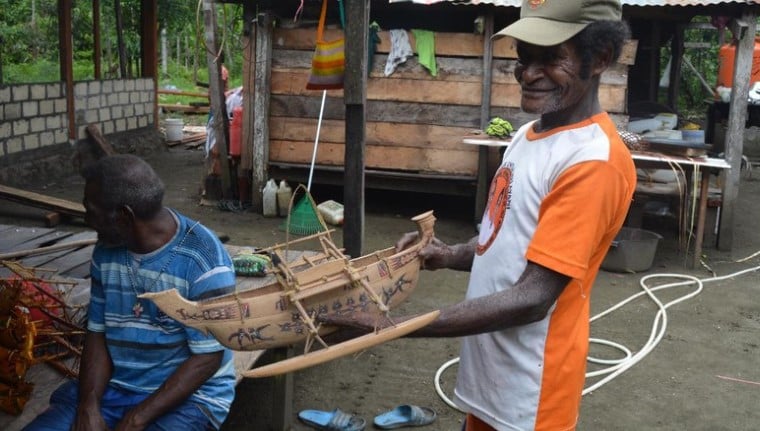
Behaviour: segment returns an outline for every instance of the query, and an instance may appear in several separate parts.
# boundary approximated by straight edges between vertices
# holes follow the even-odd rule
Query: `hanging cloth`
[[[419,63],[429,70],[430,74],[435,77],[437,75],[437,71],[435,55],[435,43],[434,32],[426,30],[413,29],[412,31],[416,41],[416,49]]]
[[[405,62],[410,57],[414,56],[406,31],[402,29],[392,29],[390,32],[391,46],[385,67],[384,74],[386,76],[390,76],[395,70],[398,65]]]

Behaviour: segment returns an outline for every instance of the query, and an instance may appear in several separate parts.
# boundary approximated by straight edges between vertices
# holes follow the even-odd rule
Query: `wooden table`
[[[687,175],[688,184],[696,184],[699,180],[699,186],[697,207],[690,210],[696,212],[696,225],[694,235],[694,249],[690,267],[696,267],[702,254],[704,235],[705,220],[708,197],[710,172],[714,170],[730,169],[730,165],[724,159],[707,157],[686,157],[647,152],[632,152],[633,159],[637,167],[644,168],[660,168],[668,169],[675,165],[680,166]],[[683,230],[690,236],[691,232],[691,226],[683,226]],[[686,187],[687,191],[686,200],[690,201],[690,195],[692,187]],[[688,252],[688,243],[685,251]]]
[[[693,209],[696,213],[696,225],[694,235],[694,243],[693,258],[690,263],[691,268],[698,264],[702,252],[704,237],[704,227],[708,197],[710,170],[730,169],[730,165],[723,159],[707,157],[686,157],[650,152],[632,152],[632,156],[637,167],[644,168],[670,168],[675,165],[679,166],[688,173],[687,180],[694,184],[699,180],[699,193],[697,207]],[[488,179],[487,159],[484,163],[479,163],[478,172],[478,181],[476,202],[483,202],[482,206],[476,205],[476,211],[479,210],[480,214],[476,214],[476,222],[480,221],[479,217],[484,210],[489,186]],[[495,139],[484,136],[465,136],[462,142],[469,145],[478,145],[482,150],[491,147],[507,147],[512,140]],[[688,226],[684,226],[688,234],[692,233]],[[692,187],[687,187],[689,192]]]

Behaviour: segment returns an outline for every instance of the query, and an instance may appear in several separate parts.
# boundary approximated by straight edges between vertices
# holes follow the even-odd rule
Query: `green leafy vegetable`
[[[490,122],[488,126],[485,131],[487,135],[500,138],[504,138],[509,137],[510,133],[515,130],[514,129],[510,122],[499,117],[494,117]]]

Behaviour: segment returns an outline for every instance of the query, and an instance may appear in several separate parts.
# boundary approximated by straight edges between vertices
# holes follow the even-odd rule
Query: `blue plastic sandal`
[[[351,414],[346,413],[339,409],[330,412],[315,410],[303,410],[298,413],[299,419],[307,425],[319,430],[334,431],[363,431],[366,425],[366,421],[362,418]]]
[[[421,426],[430,424],[436,419],[437,415],[435,411],[427,407],[423,407],[412,405],[400,405],[392,410],[379,415],[374,418],[374,425],[379,428],[384,429],[392,429],[404,427]]]

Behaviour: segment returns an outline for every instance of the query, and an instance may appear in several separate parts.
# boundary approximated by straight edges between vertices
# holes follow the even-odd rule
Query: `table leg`
[[[704,233],[704,229],[708,196],[709,188],[709,179],[710,175],[708,170],[703,170],[701,174],[699,202],[695,240],[693,261],[692,259],[691,267],[694,268],[699,264],[702,252]],[[697,169],[695,173],[701,171]]]

